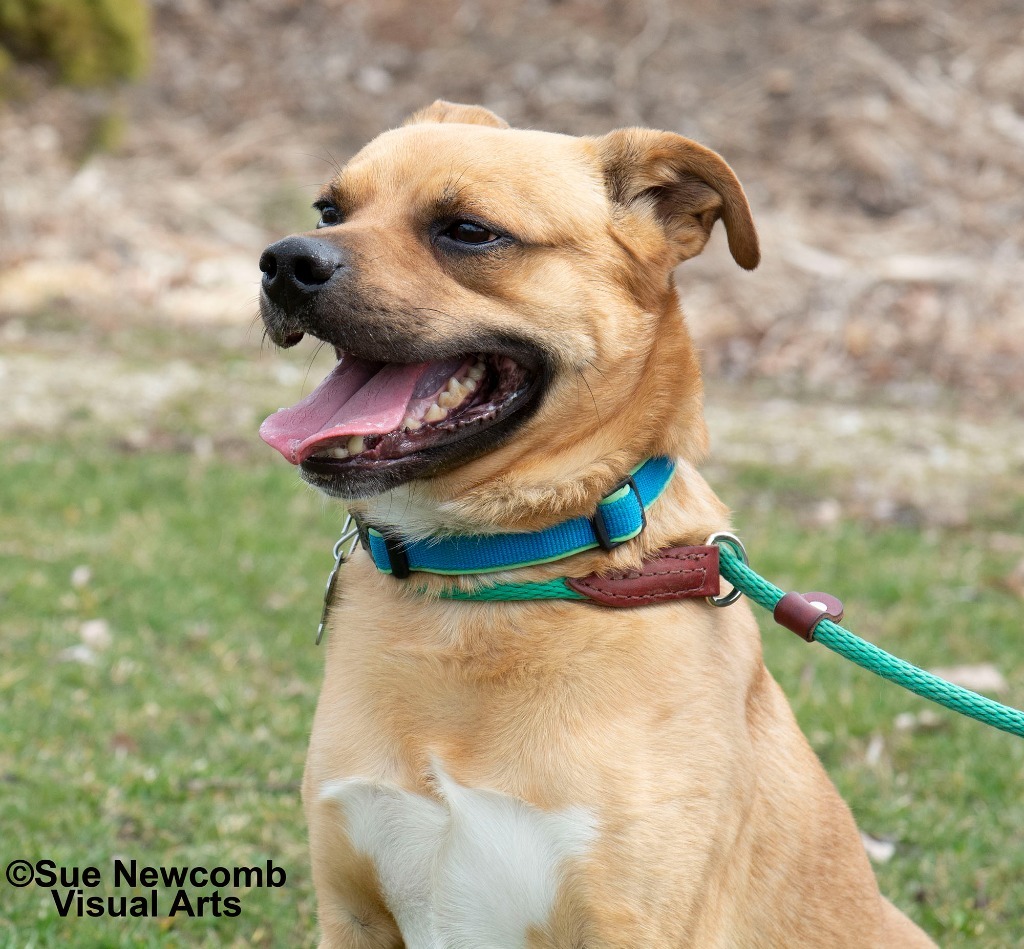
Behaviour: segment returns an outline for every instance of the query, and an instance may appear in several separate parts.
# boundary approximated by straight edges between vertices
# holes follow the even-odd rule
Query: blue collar
[[[581,516],[533,533],[514,533],[487,535],[460,535],[419,540],[404,539],[399,535],[367,527],[361,530],[363,541],[378,570],[402,579],[414,571],[448,575],[486,573],[552,562],[597,547],[609,551],[640,534],[646,526],[646,509],[656,501],[672,477],[676,463],[667,457],[653,457],[640,464],[600,500],[592,517]]]

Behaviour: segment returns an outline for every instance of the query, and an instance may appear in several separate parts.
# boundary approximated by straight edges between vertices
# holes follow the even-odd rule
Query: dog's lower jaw
[[[688,394],[682,410],[648,399],[648,411],[637,413],[634,403],[644,400],[643,392],[623,400],[623,417],[636,420],[623,436],[624,424],[611,427],[603,416],[582,414],[554,419],[534,415],[505,443],[438,478],[419,479],[395,486],[375,497],[362,497],[348,507],[364,515],[367,521],[416,539],[435,534],[470,534],[536,531],[578,516],[591,516],[600,500],[634,468],[649,457],[668,456],[688,470],[706,451],[707,436],[700,403],[700,386]],[[716,501],[713,506],[724,513],[725,507]]]

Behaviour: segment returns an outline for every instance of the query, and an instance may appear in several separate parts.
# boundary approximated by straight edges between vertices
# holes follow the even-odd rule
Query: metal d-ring
[[[711,534],[705,541],[706,546],[714,545],[719,546],[724,544],[731,548],[745,566],[750,564],[745,548],[739,538],[731,532],[723,531],[718,531]],[[706,597],[707,602],[716,607],[726,607],[737,601],[742,595],[742,591],[734,585],[730,591],[723,595]]]

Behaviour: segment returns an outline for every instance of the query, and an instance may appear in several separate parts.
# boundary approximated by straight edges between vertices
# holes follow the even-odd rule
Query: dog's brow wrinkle
[[[496,222],[500,215],[494,213],[494,208],[465,193],[465,188],[452,189],[448,188],[429,206],[429,215],[436,220],[470,215]]]
[[[454,168],[440,193],[439,202],[456,203],[463,197],[465,188],[461,186],[462,180],[466,173],[465,169],[460,170],[457,176],[453,180]]]
[[[459,216],[459,214],[476,213],[468,206],[472,203],[467,201],[459,194],[445,192],[431,203],[429,210],[429,216],[436,219]]]
[[[455,204],[459,199],[459,190],[457,186],[448,183],[444,188],[434,204],[440,207],[447,206]]]
[[[462,180],[466,173],[466,169],[464,168],[458,171],[457,176],[453,178],[456,173],[453,167],[445,186],[445,192],[450,191],[457,194]]]
[[[345,214],[350,213],[354,204],[344,187],[344,182],[337,179],[322,187],[314,204],[329,203],[336,207]]]

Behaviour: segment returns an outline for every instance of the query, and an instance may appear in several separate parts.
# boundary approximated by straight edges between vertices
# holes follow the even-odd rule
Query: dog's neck
[[[413,571],[453,575],[473,575],[520,568],[562,560],[580,552],[598,548],[610,552],[643,533],[647,525],[647,513],[664,492],[674,474],[675,462],[665,455],[647,459],[632,469],[605,493],[593,509],[585,515],[563,520],[539,530],[490,534],[458,534],[450,531],[421,540],[413,539],[403,532],[368,524],[363,517],[357,517],[363,542],[379,569],[403,578]]]
[[[647,526],[632,540],[608,552],[591,543],[589,552],[573,553],[569,548],[558,557],[522,557],[522,563],[529,564],[527,573],[558,573],[565,557],[572,556],[574,572],[584,564],[584,572],[599,568],[604,561],[617,568],[634,566],[658,549],[681,543],[701,543],[711,532],[728,528],[728,513],[693,467],[684,460],[677,460],[675,472],[663,490],[652,491],[649,479],[644,490],[645,497],[657,496],[659,500],[647,509]],[[523,531],[493,523],[482,529],[471,520],[452,518],[448,505],[437,505],[427,492],[410,485],[386,495],[351,504],[351,510],[365,527],[372,526],[375,533],[389,534],[398,541],[437,541],[443,538],[467,539],[505,533],[538,533],[576,518],[591,518],[598,504],[609,489],[607,485],[582,509],[566,507],[564,516],[553,515]],[[377,566],[387,572],[388,555],[376,550]],[[477,574],[478,570],[444,569],[431,572]],[[566,495],[576,499],[573,491],[566,491]],[[498,569],[500,564],[496,562],[489,569]],[[517,564],[507,563],[510,570]]]
[[[481,458],[440,480],[411,481],[385,493],[345,505],[367,523],[416,541],[444,535],[480,535],[536,531],[575,517],[591,514],[603,496],[646,457],[661,455],[678,458],[674,450],[616,450],[598,460],[574,452],[571,446],[554,449],[541,456],[510,446],[499,455]],[[553,479],[553,471],[568,473]]]
[[[425,540],[433,537],[457,535],[486,535],[540,530],[574,517],[591,514],[602,497],[643,459],[628,459],[624,454],[588,466],[573,477],[556,482],[545,479],[512,479],[502,473],[496,477],[449,479],[449,492],[441,496],[431,481],[412,481],[374,497],[351,502],[345,506],[363,522],[412,540]]]
[[[475,527],[435,500],[422,482],[413,480],[372,498],[350,503],[347,508],[366,522],[416,541],[450,532],[459,533],[471,533]]]

